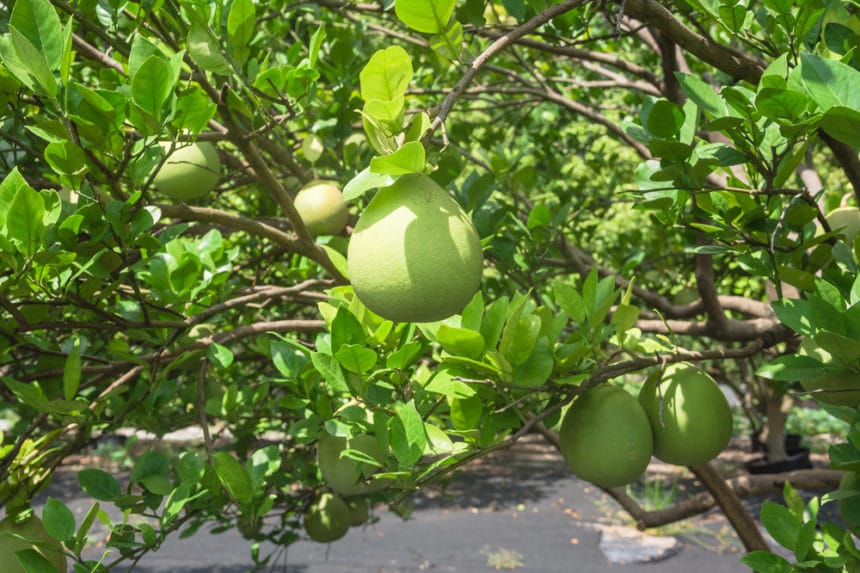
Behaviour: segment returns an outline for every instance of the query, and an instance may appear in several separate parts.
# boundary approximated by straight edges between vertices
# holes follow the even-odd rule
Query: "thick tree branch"
[[[796,489],[808,491],[826,491],[836,489],[844,473],[838,470],[822,469],[810,469],[778,474],[745,475],[726,480],[727,485],[737,497],[741,498],[772,493],[781,492],[786,482],[791,483]],[[636,522],[638,528],[642,530],[672,523],[705,513],[717,506],[717,502],[709,492],[702,492],[661,510],[647,511],[622,488],[606,488],[605,490]]]

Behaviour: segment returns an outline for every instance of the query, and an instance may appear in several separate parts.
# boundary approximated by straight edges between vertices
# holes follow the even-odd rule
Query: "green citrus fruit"
[[[363,524],[368,520],[369,516],[370,505],[366,498],[362,497],[354,497],[345,500],[349,509],[349,522],[351,526],[359,526]]]
[[[479,289],[482,271],[482,252],[479,236],[469,217],[447,192],[426,175],[414,174],[402,177],[391,186],[380,190],[360,216],[351,238],[348,250],[348,271],[356,295],[368,308],[387,319],[406,322],[427,322],[441,320],[460,312]]]
[[[582,479],[604,487],[622,486],[633,482],[645,471],[651,458],[652,448],[652,436],[647,417],[635,398],[619,387],[608,385],[602,385],[578,397],[564,415],[559,433],[560,448],[563,456],[573,473]]]
[[[839,508],[840,514],[847,528],[856,535],[860,530],[860,481],[856,472],[846,472],[840,482],[838,491],[853,491],[858,492],[858,495],[839,499],[837,503]]]
[[[154,184],[158,191],[175,200],[183,201],[203,197],[213,190],[220,177],[221,163],[215,146],[210,142],[196,142],[190,144],[178,143],[176,148],[167,158],[154,178]],[[172,144],[164,142],[161,146],[168,150]]]
[[[639,400],[650,422],[654,439],[654,455],[659,459],[668,463],[685,466],[702,464],[714,458],[727,446],[733,431],[732,413],[726,398],[714,380],[702,370],[690,364],[680,363],[667,366],[661,378],[658,370],[652,373],[643,385],[639,394]]]
[[[317,447],[317,462],[324,481],[333,490],[345,496],[360,495],[383,488],[386,484],[384,480],[367,481],[378,468],[372,464],[358,461],[348,457],[341,457],[341,453],[346,449],[351,449],[362,452],[382,463],[385,457],[374,437],[366,434],[359,434],[348,440],[344,437],[333,436],[323,431],[320,437]]]
[[[832,231],[840,231],[844,236],[849,246],[853,244],[853,240],[860,232],[860,209],[852,206],[847,206],[834,209],[824,216]]]
[[[294,205],[311,235],[332,235],[338,233],[345,227],[348,217],[348,211],[341,192],[339,188],[329,182],[316,182],[300,190],[294,201]]]
[[[313,502],[304,515],[304,526],[308,535],[312,540],[325,543],[334,541],[344,536],[350,527],[349,518],[349,509],[346,503],[337,495],[330,493],[323,493]]]
[[[25,569],[20,564],[15,552],[33,549],[54,566],[58,573],[65,573],[67,569],[67,561],[60,543],[47,533],[42,522],[38,517],[32,515],[22,520],[16,522],[11,516],[0,521],[0,573],[25,573]]]

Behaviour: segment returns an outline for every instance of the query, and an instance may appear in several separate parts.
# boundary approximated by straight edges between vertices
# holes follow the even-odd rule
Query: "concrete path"
[[[689,573],[735,573],[746,570],[737,562],[741,555],[736,538],[716,512],[674,528],[675,536],[644,536],[624,525],[617,506],[598,490],[573,477],[560,459],[539,442],[527,442],[513,450],[472,466],[443,490],[432,490],[415,497],[415,510],[408,521],[377,507],[375,523],[350,530],[346,537],[330,545],[301,540],[277,556],[266,570],[287,573],[485,573],[498,570],[541,573],[625,573]],[[189,540],[170,539],[158,552],[149,554],[132,570],[139,573],[241,573],[251,569],[250,543],[233,530],[215,535],[202,530]],[[60,478],[46,493],[62,499],[81,515],[90,503],[75,490],[74,479]],[[647,560],[653,558],[657,561],[620,563],[629,559]],[[262,556],[275,549],[262,545]]]

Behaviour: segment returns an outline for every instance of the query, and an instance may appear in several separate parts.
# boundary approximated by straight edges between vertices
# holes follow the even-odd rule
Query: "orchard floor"
[[[567,572],[708,573],[745,571],[738,561],[742,554],[740,543],[719,511],[713,510],[701,516],[643,534],[636,531],[623,511],[601,491],[573,477],[558,456],[537,437],[527,437],[510,450],[499,452],[467,468],[443,488],[430,489],[413,498],[414,510],[407,521],[379,507],[372,524],[350,530],[346,537],[330,545],[301,541],[274,556],[267,570],[288,573],[415,573],[419,572],[484,573],[497,570],[543,573]],[[215,535],[202,530],[189,540],[170,539],[158,552],[147,554],[133,570],[138,573],[240,573],[251,569],[250,544],[234,530]],[[685,471],[657,465],[651,475],[662,476],[641,496],[654,500],[663,495],[665,503],[696,489],[696,482]],[[78,490],[74,471],[60,471],[46,494],[64,500],[81,518],[91,502]],[[88,557],[99,558],[106,530],[95,530]],[[762,499],[745,500],[755,514]],[[729,451],[720,458],[723,466],[734,464]],[[261,555],[272,553],[274,547],[262,545]]]

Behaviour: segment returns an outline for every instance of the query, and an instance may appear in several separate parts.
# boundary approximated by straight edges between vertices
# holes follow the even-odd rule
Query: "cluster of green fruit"
[[[384,456],[375,438],[366,434],[359,434],[349,439],[339,436],[333,436],[324,432],[319,439],[317,447],[317,463],[324,482],[332,491],[319,494],[304,514],[304,526],[309,539],[320,542],[331,542],[343,537],[351,526],[363,525],[369,517],[369,503],[366,495],[386,487],[387,481],[383,479],[371,479],[377,468],[369,462],[361,462],[342,455],[345,450],[349,449],[360,453],[382,464]]]
[[[51,565],[57,573],[65,573],[67,569],[67,560],[60,542],[49,535],[40,519],[31,514],[21,519],[12,516],[8,516],[0,522],[0,573],[26,573],[29,569],[24,566],[22,560],[29,564]]]
[[[456,201],[428,176],[420,174],[402,176],[392,185],[379,191],[360,216],[350,239],[347,256],[349,274],[357,296],[369,308],[381,316],[394,321],[425,322],[442,320],[461,311],[479,288],[483,266],[482,249],[479,236],[471,220]],[[171,149],[172,144],[164,143],[163,147],[169,154],[154,177],[156,189],[174,200],[185,201],[203,197],[214,189],[220,176],[221,163],[215,146],[209,142],[196,142]],[[294,199],[295,208],[311,235],[335,235],[343,230],[348,220],[348,210],[340,189],[332,183],[316,180],[300,190]]]
[[[667,463],[684,466],[701,465],[717,456],[728,444],[733,428],[731,409],[723,392],[712,378],[698,367],[685,363],[677,363],[652,373],[641,387],[638,400],[619,387],[607,384],[596,387],[577,397],[563,418],[559,434],[561,452],[571,470],[580,478],[603,487],[616,487],[632,483],[642,475],[653,456]]]

